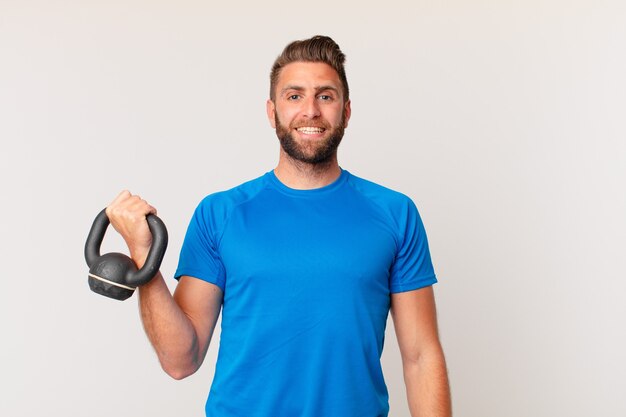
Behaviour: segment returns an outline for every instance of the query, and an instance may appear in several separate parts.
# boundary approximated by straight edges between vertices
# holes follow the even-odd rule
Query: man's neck
[[[327,162],[318,164],[311,164],[298,161],[281,152],[278,165],[274,171],[277,178],[285,185],[290,188],[303,190],[320,188],[329,185],[338,179],[341,173],[336,156]]]

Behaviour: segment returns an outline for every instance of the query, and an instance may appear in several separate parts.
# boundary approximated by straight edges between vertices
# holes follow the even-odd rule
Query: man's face
[[[267,112],[271,125],[275,128],[283,151],[293,159],[310,164],[319,164],[331,160],[335,155],[350,117],[350,102],[344,102],[341,81],[333,68],[323,63],[296,62],[286,65],[281,71],[276,86],[275,101],[267,100]]]

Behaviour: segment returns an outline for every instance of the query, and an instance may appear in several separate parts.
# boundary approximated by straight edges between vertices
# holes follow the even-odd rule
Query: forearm
[[[171,294],[159,271],[148,283],[139,287],[139,300],[141,316],[145,331],[157,354],[162,367],[170,376],[179,379],[189,375],[197,370],[208,345],[213,327],[207,332],[208,326],[202,319],[207,314],[195,313],[196,319],[192,320],[190,312],[198,308],[193,305],[186,305]],[[156,213],[156,209],[139,197],[126,190],[121,192],[105,211],[114,228],[124,239],[128,247],[131,258],[139,269],[143,266],[150,252],[153,241],[146,216]],[[205,326],[204,343],[199,343],[198,333],[202,331]],[[196,299],[196,304],[204,305],[202,300]],[[213,318],[217,319],[217,312]]]
[[[440,348],[434,348],[429,352],[425,352],[413,360],[405,360],[403,364],[404,376],[410,413],[412,417],[451,417],[451,402],[449,385],[444,355]]]
[[[139,300],[142,322],[147,335],[156,352],[162,367],[169,375],[176,379],[181,379],[195,372],[202,362],[197,335],[191,321],[177,304],[169,290],[160,272],[148,283],[139,288]]]

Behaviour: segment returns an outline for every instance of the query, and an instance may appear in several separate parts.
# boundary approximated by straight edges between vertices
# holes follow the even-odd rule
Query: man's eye
[[[288,95],[288,100],[296,100],[300,98],[300,96],[296,94],[294,94],[289,96]]]

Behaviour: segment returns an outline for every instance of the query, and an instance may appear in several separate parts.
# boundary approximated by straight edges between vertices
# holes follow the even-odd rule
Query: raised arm
[[[156,352],[162,367],[166,373],[176,379],[181,379],[194,373],[201,365],[206,354],[220,312],[222,301],[222,292],[219,287],[201,280],[186,276],[181,277],[173,298],[160,273],[154,279],[144,286],[139,287],[140,308],[144,329]]]
[[[181,379],[194,373],[200,366],[206,354],[222,305],[222,292],[219,287],[201,280],[185,276],[181,278],[173,297],[160,272],[151,281],[139,288],[139,299],[141,316],[145,331],[156,352],[164,371],[176,379]],[[151,237],[145,217],[149,213],[156,213],[155,209],[139,197],[124,191],[107,207],[107,214],[114,228],[121,234],[129,248],[131,257],[139,268],[143,265],[150,247]]]
[[[391,312],[402,358],[404,378],[411,417],[451,417],[451,403],[447,371],[443,351],[440,343],[438,334],[436,312],[433,290],[431,286],[416,290],[392,294],[391,299]]]

